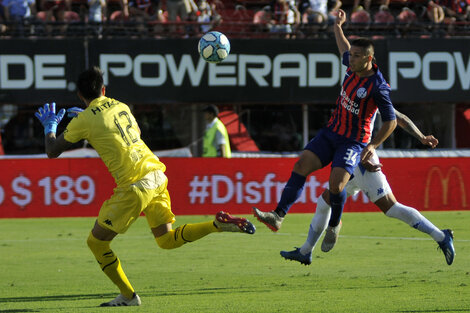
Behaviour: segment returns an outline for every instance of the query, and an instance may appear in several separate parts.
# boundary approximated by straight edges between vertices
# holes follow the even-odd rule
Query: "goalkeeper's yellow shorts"
[[[110,199],[106,200],[101,207],[98,218],[98,222],[100,226],[118,233],[125,233],[128,229],[141,213],[144,213],[151,228],[154,228],[160,225],[175,222],[175,216],[171,210],[171,202],[169,193],[167,189],[168,179],[162,171],[158,170],[150,173],[137,182],[128,186],[119,186],[114,189],[114,192]]]

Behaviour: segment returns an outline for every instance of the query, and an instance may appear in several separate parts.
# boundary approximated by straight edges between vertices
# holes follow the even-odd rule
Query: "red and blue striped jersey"
[[[368,143],[371,139],[372,131],[377,109],[380,111],[383,121],[388,121],[396,119],[392,102],[389,95],[391,89],[376,64],[373,64],[374,74],[368,77],[360,77],[354,72],[352,72],[349,66],[349,50],[343,54],[343,64],[348,67],[342,85],[341,92],[336,102],[336,107],[327,125],[330,130],[340,135],[361,143]]]

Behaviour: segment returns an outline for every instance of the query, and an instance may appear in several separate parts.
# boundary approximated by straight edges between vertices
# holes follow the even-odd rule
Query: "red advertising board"
[[[212,214],[220,210],[225,210],[235,214],[250,214],[252,205],[265,210],[274,209],[296,160],[291,158],[211,159],[197,158],[165,158],[161,160],[166,164],[173,210],[176,215]],[[94,158],[72,159],[65,158],[56,160],[42,159],[0,159],[0,218],[33,217],[96,216],[103,201],[107,199],[112,193],[115,183],[100,159]],[[392,158],[380,160],[384,165],[383,171],[387,176],[395,196],[402,203],[420,210],[468,210],[470,198],[470,158]],[[290,211],[294,213],[314,212],[317,199],[327,185],[330,168],[328,167],[308,177],[301,197]],[[379,210],[361,193],[347,201],[344,211],[374,211]]]

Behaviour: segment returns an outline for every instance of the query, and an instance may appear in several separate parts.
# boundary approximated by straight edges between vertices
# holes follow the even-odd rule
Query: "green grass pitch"
[[[124,269],[142,299],[142,307],[116,308],[98,308],[99,303],[113,299],[119,291],[100,270],[86,244],[86,238],[94,222],[93,218],[21,219],[0,219],[0,312],[199,312],[244,312],[248,313],[269,312],[374,312],[470,312],[470,212],[423,212],[439,228],[453,228],[455,235],[456,257],[453,266],[448,266],[441,251],[436,249],[437,244],[428,237],[397,220],[388,218],[381,213],[344,213],[343,228],[337,245],[330,253],[323,253],[317,244],[312,264],[308,267],[280,258],[279,250],[290,250],[304,242],[312,214],[289,214],[279,233],[273,233],[252,217],[248,217],[257,227],[256,235],[226,233],[214,234],[175,250],[161,250],[155,243],[144,218],[140,218],[125,235],[117,237],[112,247],[122,261]],[[211,216],[182,216],[177,218],[176,225],[207,220]]]

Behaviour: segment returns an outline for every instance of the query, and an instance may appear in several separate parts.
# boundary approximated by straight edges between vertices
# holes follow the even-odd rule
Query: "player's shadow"
[[[83,294],[61,295],[42,296],[20,297],[0,297],[0,303],[15,302],[33,302],[56,301],[69,301],[80,300],[99,299],[109,297],[115,297],[115,293],[103,293],[99,294]],[[22,311],[17,311],[14,310],[10,311],[0,311],[1,312],[24,312]]]
[[[0,303],[25,302],[33,302],[56,301],[71,301],[82,300],[99,299],[106,298],[115,297],[115,293],[103,293],[101,294],[84,294],[62,295],[41,296],[21,297],[8,297],[0,298]],[[0,310],[0,313],[39,312],[47,311],[47,309],[39,308],[37,309],[18,309]]]
[[[405,310],[399,311],[396,312],[405,313],[426,313],[445,312],[468,312],[468,309],[442,309],[426,310],[422,309],[424,310],[417,310],[409,311]]]
[[[163,290],[151,293],[145,292],[139,292],[139,295],[150,296],[152,297],[159,296],[157,297],[174,296],[202,295],[205,294],[209,295],[218,294],[231,294],[235,292],[240,293],[251,293],[253,292],[252,288],[244,288],[236,287],[238,288],[232,287],[228,288],[224,287],[215,287],[213,288],[203,288],[183,290],[173,291],[168,292]],[[256,293],[263,292],[269,292],[269,290],[257,290]]]
[[[41,311],[30,309],[13,309],[9,310],[0,310],[1,313],[11,313],[28,312],[39,312]]]

